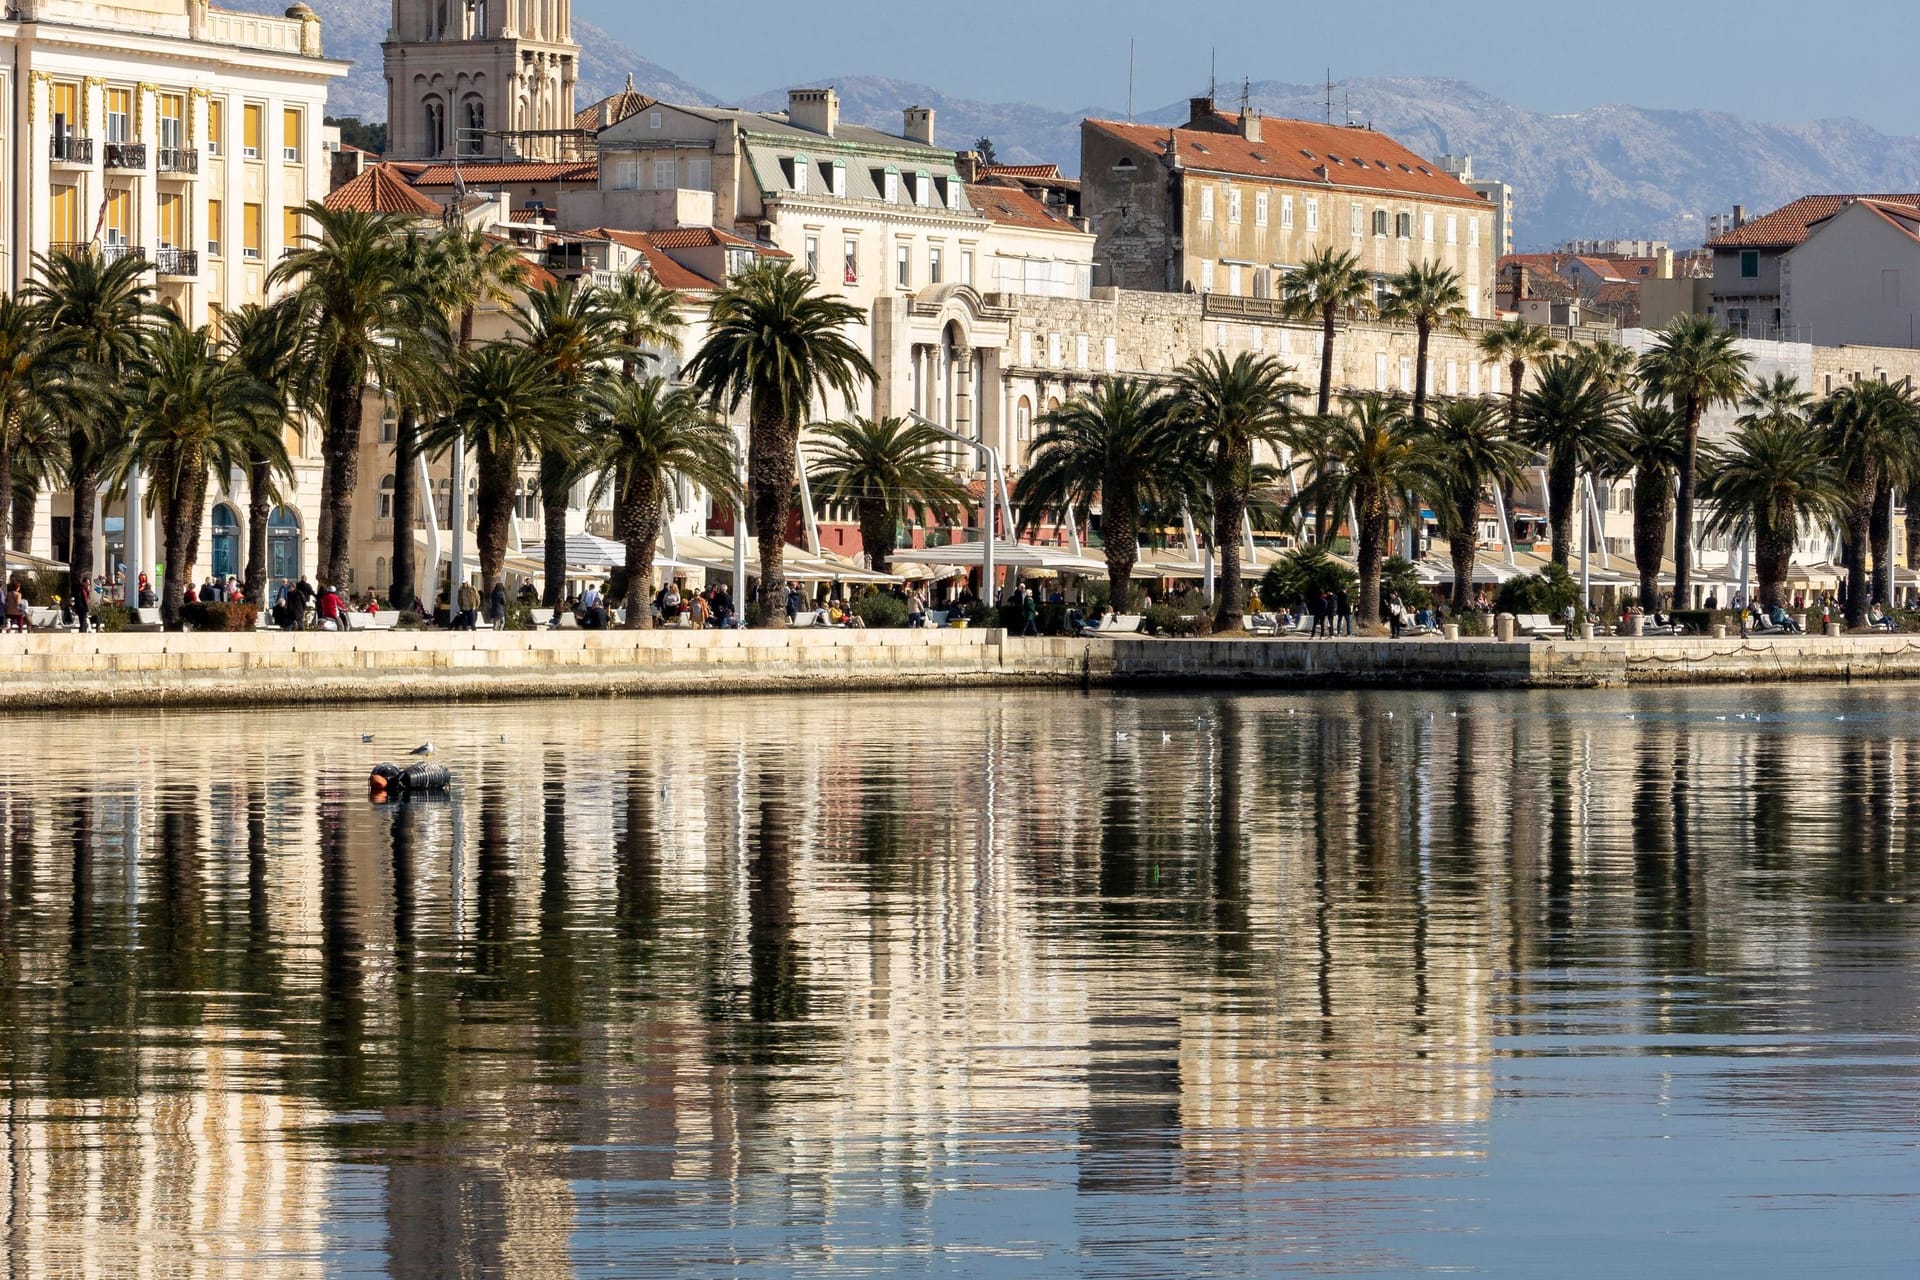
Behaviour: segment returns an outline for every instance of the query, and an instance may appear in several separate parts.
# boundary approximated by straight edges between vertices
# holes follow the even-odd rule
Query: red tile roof
[[[717,287],[715,282],[680,264],[659,247],[647,233],[600,227],[579,234],[611,241],[640,253],[646,261],[650,272],[661,285],[682,293],[709,292]]]
[[[655,245],[664,250],[683,250],[724,246],[750,249],[759,254],[776,258],[790,258],[791,255],[770,245],[748,240],[710,227],[693,227],[651,232],[647,234]]]
[[[969,204],[993,222],[1009,226],[1069,232],[1079,230],[1071,220],[1020,189],[995,185],[970,184],[965,187]]]
[[[1055,179],[1061,177],[1056,163],[1030,165],[983,165],[980,171],[983,176],[1036,179]]]
[[[1365,189],[1452,200],[1484,207],[1487,202],[1459,181],[1387,136],[1370,130],[1270,117],[1260,120],[1261,141],[1248,141],[1237,132],[1240,117],[1232,113],[1216,113],[1211,119],[1234,129],[1178,128],[1090,119],[1085,124],[1154,154],[1163,154],[1171,134],[1179,160],[1188,169],[1343,189]]]
[[[1734,249],[1743,248],[1788,249],[1805,242],[1812,225],[1836,214],[1852,200],[1866,200],[1920,209],[1920,194],[1845,195],[1844,194],[1806,196],[1768,214],[1750,221],[1740,228],[1707,242],[1709,249]]]
[[[439,218],[445,213],[441,205],[414,189],[401,171],[386,165],[373,165],[326,196],[324,202],[327,209],[405,214],[425,218]]]
[[[549,162],[537,161],[515,161],[490,163],[464,164],[456,168],[449,164],[438,164],[422,167],[413,178],[414,185],[421,187],[455,186],[457,177],[464,180],[468,186],[536,182],[562,182],[595,183],[598,177],[598,164],[594,161]]]
[[[575,118],[575,129],[594,132],[622,121],[654,105],[657,100],[636,90],[630,73],[624,89],[577,112]]]

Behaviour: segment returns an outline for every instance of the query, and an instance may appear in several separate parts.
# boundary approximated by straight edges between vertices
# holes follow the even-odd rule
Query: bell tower
[[[571,142],[579,51],[570,31],[570,0],[393,0],[392,21],[383,49],[388,95],[389,157],[400,160],[561,158]]]

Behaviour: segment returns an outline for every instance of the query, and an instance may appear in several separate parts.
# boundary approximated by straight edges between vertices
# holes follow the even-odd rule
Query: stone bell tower
[[[570,32],[570,0],[393,0],[392,23],[383,50],[388,92],[389,157],[402,160],[560,158],[573,130],[579,51]]]

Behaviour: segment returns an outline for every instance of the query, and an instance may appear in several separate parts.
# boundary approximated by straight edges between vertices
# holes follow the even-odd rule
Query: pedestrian
[[[1402,632],[1405,614],[1405,607],[1399,593],[1395,592],[1390,595],[1387,606],[1388,619],[1390,630],[1390,638],[1396,639],[1400,638]]]
[[[462,581],[457,592],[455,629],[476,630],[478,625],[480,602],[479,593],[470,581]]]
[[[496,580],[489,597],[487,614],[489,622],[495,630],[504,629],[507,610],[507,596],[503,581]]]
[[[796,584],[788,584],[785,600],[785,613],[788,625],[793,627],[802,608],[802,597]]]
[[[91,585],[85,576],[75,576],[72,597],[78,632],[85,633],[91,629],[90,610],[93,594]]]
[[[1343,584],[1336,591],[1334,600],[1337,623],[1334,634],[1350,637],[1353,633],[1352,622],[1352,599]]]
[[[1309,605],[1312,621],[1309,638],[1325,638],[1329,633],[1329,622],[1331,611],[1331,601],[1323,588],[1315,591]]]
[[[8,629],[20,632],[28,631],[28,609],[20,581],[16,578],[8,584],[5,602],[5,622]]]
[[[1024,637],[1038,637],[1040,633],[1038,626],[1039,611],[1037,598],[1030,589],[1022,588],[1020,605],[1023,619],[1023,625],[1020,635]]]

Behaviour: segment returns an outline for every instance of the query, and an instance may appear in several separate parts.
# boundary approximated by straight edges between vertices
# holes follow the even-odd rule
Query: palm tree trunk
[[[1416,323],[1416,360],[1414,392],[1412,406],[1412,418],[1416,428],[1424,427],[1428,393],[1428,364],[1431,335],[1431,324],[1424,319]]]
[[[396,610],[410,608],[417,594],[414,526],[418,505],[418,490],[415,476],[418,447],[419,415],[417,408],[410,406],[402,410],[396,426],[394,447],[393,540],[389,589],[389,601]]]
[[[1336,336],[1336,316],[1334,307],[1330,304],[1323,307],[1322,321],[1323,327],[1321,361],[1317,400],[1317,415],[1323,419],[1330,413],[1334,345]]]
[[[78,582],[91,580],[94,575],[95,508],[98,498],[99,479],[98,464],[91,457],[91,445],[84,431],[73,431],[69,438],[69,455],[73,465],[70,487],[73,505],[69,554],[68,589],[70,596]]]
[[[1111,606],[1116,613],[1125,613],[1130,603],[1131,574],[1138,560],[1138,497],[1129,487],[1103,487],[1103,510],[1102,529],[1105,557],[1108,568]]]
[[[204,512],[208,481],[206,469],[203,464],[196,476],[189,495],[189,504],[186,549],[186,564],[190,570],[197,568],[203,522],[201,517]]]
[[[557,608],[563,601],[567,566],[565,541],[567,533],[568,495],[565,487],[551,487],[543,483],[541,487],[543,526],[543,608]],[[543,474],[551,463],[543,460]]]
[[[503,454],[491,448],[483,448],[478,451],[476,544],[482,577],[482,605],[500,578],[508,537],[516,469],[512,453]]]
[[[627,568],[623,596],[629,629],[652,629],[650,599],[652,585],[651,566],[661,518],[662,497],[656,473],[642,469],[621,491],[615,515],[625,543]]]
[[[1508,425],[1510,431],[1518,431],[1521,417],[1522,391],[1527,363],[1525,359],[1516,359],[1509,362],[1509,385],[1508,396],[1509,420]]]
[[[163,497],[162,525],[165,542],[163,557],[164,571],[159,598],[162,625],[165,631],[176,632],[184,629],[181,613],[183,594],[190,565],[188,557],[189,535],[186,496],[169,491]]]
[[[268,575],[269,521],[271,514],[271,471],[269,461],[256,453],[249,459],[248,550],[243,582],[244,600],[258,608],[265,604],[265,587]]]
[[[1552,562],[1563,568],[1569,568],[1572,549],[1574,496],[1577,477],[1577,459],[1570,450],[1555,450],[1551,456],[1548,472],[1548,500],[1551,511]]]
[[[1794,545],[1794,537],[1757,533],[1755,537],[1755,563],[1760,601],[1766,610],[1785,604],[1784,586],[1790,569]]]
[[[1701,406],[1696,398],[1689,394],[1683,407],[1685,430],[1683,451],[1679,466],[1675,513],[1674,557],[1676,566],[1674,598],[1676,607],[1691,609],[1692,551],[1691,543],[1694,519],[1696,463]]]
[[[890,504],[883,498],[862,498],[857,504],[858,521],[863,547],[868,556],[870,567],[877,572],[886,572],[894,546],[894,536],[897,522]]]
[[[756,626],[785,627],[784,603],[774,597],[784,586],[785,527],[789,516],[794,464],[794,442],[791,430],[778,408],[764,405],[762,393],[756,392],[750,438],[748,478],[761,570],[759,617],[752,619]]]
[[[1872,553],[1872,563],[1869,581],[1869,598],[1877,598],[1882,585],[1889,577],[1890,521],[1892,506],[1892,485],[1883,477],[1878,484],[1870,518],[1869,540]],[[1882,601],[1886,607],[1891,608],[1891,601]]]
[[[27,549],[16,539],[11,538],[14,528],[12,503],[13,497],[12,474],[14,443],[18,413],[9,410],[8,420],[0,423],[0,536],[10,537],[9,545],[21,550]],[[0,582],[0,590],[4,589],[5,584]]]
[[[1454,570],[1452,607],[1456,613],[1465,611],[1472,597],[1472,578],[1477,556],[1479,509],[1479,494],[1462,497],[1455,514],[1456,529],[1449,539],[1449,550]]]
[[[630,546],[637,536],[630,523],[631,516],[627,505],[620,496],[625,493],[628,480],[628,469],[624,463],[616,461],[613,483],[613,527],[614,539]],[[625,564],[613,568],[609,574],[609,585],[607,594],[611,599],[625,601],[628,596],[630,568],[635,562],[631,555]]]
[[[1245,587],[1241,577],[1242,530],[1245,508],[1245,495],[1236,479],[1247,475],[1243,450],[1236,450],[1237,461],[1230,461],[1226,469],[1233,478],[1223,485],[1216,482],[1215,511],[1212,533],[1214,541],[1219,596],[1215,611],[1213,631],[1217,633],[1240,630],[1244,627]]]
[[[331,360],[325,379],[325,426],[322,506],[319,535],[319,583],[339,586],[345,583],[350,561],[351,514],[357,474],[359,442],[363,410],[364,376],[351,355],[343,354]]]
[[[36,517],[35,495],[14,493],[12,514],[10,523],[11,547],[25,552],[31,549]],[[1915,563],[1920,563],[1920,558],[1916,558]]]
[[[1372,509],[1378,500],[1369,495],[1363,495],[1364,501],[1355,504],[1362,514],[1359,521],[1357,557],[1359,576],[1359,598],[1356,605],[1357,625],[1362,633],[1371,633],[1377,630],[1380,618],[1380,597],[1381,571],[1387,522],[1384,509],[1377,512]]]
[[[1672,491],[1670,477],[1665,474],[1649,471],[1636,476],[1633,530],[1635,556],[1639,572],[1639,602],[1642,609],[1651,612],[1658,608],[1658,575],[1664,555],[1667,531],[1671,516]]]

